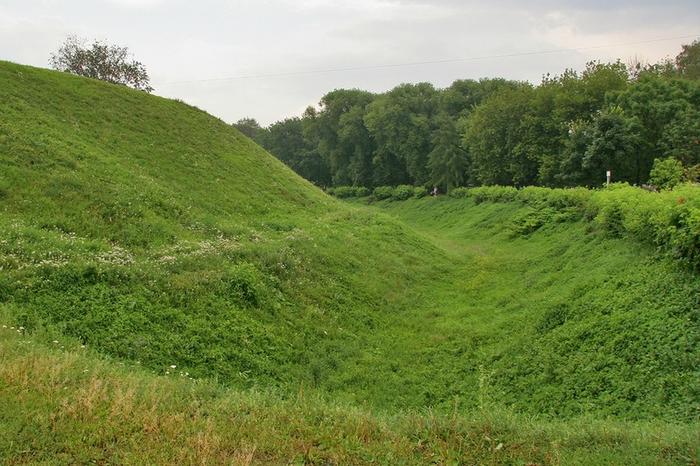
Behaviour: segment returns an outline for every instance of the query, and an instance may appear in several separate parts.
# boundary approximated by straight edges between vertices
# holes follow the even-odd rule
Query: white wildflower
[[[98,254],[96,258],[98,262],[108,264],[116,265],[121,266],[128,265],[134,262],[133,256],[125,249],[115,245],[113,245],[111,250]]]

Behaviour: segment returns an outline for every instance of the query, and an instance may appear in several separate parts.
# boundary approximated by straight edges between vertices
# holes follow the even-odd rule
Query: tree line
[[[605,181],[605,171],[612,170],[614,180],[640,184],[647,182],[655,159],[674,158],[688,168],[700,163],[700,40],[685,46],[675,59],[644,66],[628,66],[619,61],[612,63],[590,62],[582,72],[567,70],[557,76],[544,76],[539,85],[502,79],[458,80],[445,89],[437,89],[429,83],[402,84],[385,93],[376,94],[356,89],[338,89],[324,95],[318,107],[309,107],[301,117],[288,118],[263,128],[253,119],[248,118],[238,121],[235,126],[260,144],[302,176],[320,186],[362,186],[370,188],[385,185],[437,186],[444,190],[460,186],[494,185],[595,186]]]

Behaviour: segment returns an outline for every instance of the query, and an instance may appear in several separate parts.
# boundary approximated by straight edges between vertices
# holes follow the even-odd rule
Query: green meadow
[[[696,464],[700,453],[700,278],[700,188],[686,185],[667,193],[648,193],[626,185],[591,191],[489,188],[462,191],[459,195],[376,201],[369,197],[341,202],[302,179],[231,126],[191,106],[118,86],[0,61],[0,406],[0,462],[10,464],[222,464]]]

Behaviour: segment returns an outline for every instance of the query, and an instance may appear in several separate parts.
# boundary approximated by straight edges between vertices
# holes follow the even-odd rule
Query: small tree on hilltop
[[[79,39],[75,36],[69,36],[59,50],[50,57],[50,64],[54,69],[130,87],[152,93],[153,89],[149,83],[149,77],[144,65],[138,61],[131,59],[127,48],[109,44],[96,40],[88,47],[83,40]]]

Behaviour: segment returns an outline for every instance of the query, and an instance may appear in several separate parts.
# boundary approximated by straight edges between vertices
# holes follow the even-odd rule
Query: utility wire
[[[644,40],[640,41],[582,47],[555,49],[525,52],[457,58],[431,60],[389,64],[385,64],[323,69],[257,74],[231,76],[227,77],[213,78],[167,82],[156,84],[160,86],[195,83],[214,82],[279,77],[285,77],[355,71],[383,69],[438,64],[452,63],[492,59],[518,57],[582,51],[617,47],[622,46],[695,38],[700,34],[688,35]]]

